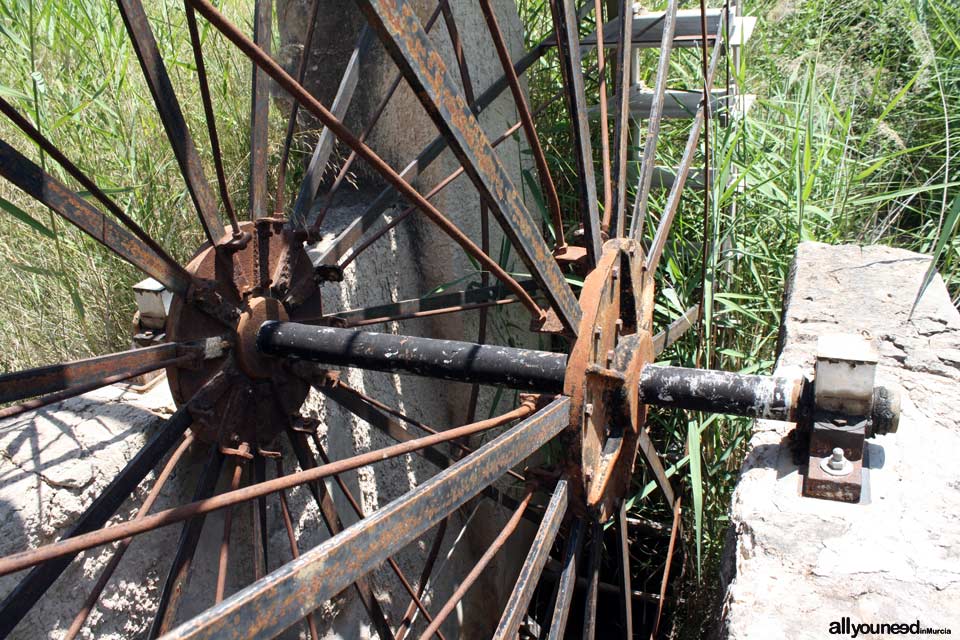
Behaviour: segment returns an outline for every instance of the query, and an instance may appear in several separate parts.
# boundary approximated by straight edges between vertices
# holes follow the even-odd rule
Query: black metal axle
[[[477,383],[545,393],[562,393],[567,362],[567,354],[456,341],[359,331],[350,329],[272,321],[262,325],[256,338],[259,351],[272,356],[300,359],[327,365],[352,367],[387,372],[400,372],[467,383]],[[771,376],[752,375],[648,364],[641,372],[639,394],[643,404],[787,421],[796,421],[802,388],[802,380]]]

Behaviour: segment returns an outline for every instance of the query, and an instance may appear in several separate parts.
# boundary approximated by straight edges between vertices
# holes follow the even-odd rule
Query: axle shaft
[[[467,383],[477,383],[545,393],[562,393],[567,362],[566,354],[457,341],[359,331],[350,329],[274,321],[264,323],[258,331],[257,346],[260,351],[271,356],[300,359],[333,366],[345,366],[385,372],[400,372]],[[639,386],[640,401],[645,404],[665,407],[788,421],[795,421],[801,404],[802,380],[782,377],[738,374],[719,371],[648,364],[642,369]]]

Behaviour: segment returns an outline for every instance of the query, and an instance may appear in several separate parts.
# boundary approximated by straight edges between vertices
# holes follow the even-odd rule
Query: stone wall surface
[[[146,394],[112,387],[0,424],[0,555],[56,540],[155,430],[161,416],[169,415],[174,407],[164,380]],[[344,282],[323,285],[324,311],[332,312],[422,296],[439,286],[463,287],[480,279],[462,251],[430,223],[415,214],[371,247],[346,270]],[[80,637],[110,639],[144,636],[181,529],[173,525],[135,540]],[[438,429],[460,424],[466,419],[469,386],[385,374],[353,372],[343,374],[348,384]],[[487,499],[467,505],[451,517],[438,563],[424,597],[434,611],[440,607],[509,516]],[[488,567],[480,581],[442,628],[447,637],[486,637],[496,623],[532,533],[526,525]],[[109,549],[88,552],[72,565],[13,634],[15,638],[62,637],[109,556]],[[306,85],[328,106],[362,23],[352,3],[323,0]],[[438,133],[412,92],[403,85],[368,142],[399,170]],[[438,472],[415,454],[345,474],[345,480],[368,514]],[[394,442],[341,408],[314,395],[309,398],[304,412],[322,419],[321,438],[332,460]],[[471,0],[452,1],[475,89],[481,91],[502,74],[478,5]],[[223,517],[215,513],[208,519],[179,619],[184,619],[212,605]],[[352,589],[347,589],[316,613],[324,638],[370,638],[370,621]],[[353,132],[361,131],[396,71],[380,48],[363,67],[359,88],[346,120]],[[357,215],[383,184],[358,161],[356,176],[341,194],[322,226],[325,242]],[[479,245],[481,220],[478,194],[466,178],[459,178],[433,202]],[[370,327],[376,330],[444,338],[476,339],[478,315],[474,312]],[[158,500],[155,510],[189,502],[208,453],[199,445],[187,453]],[[228,594],[252,581],[250,511],[237,509],[228,576]],[[276,13],[282,47],[278,56],[289,64],[302,42],[309,0],[277,0]],[[310,493],[299,488],[288,495],[301,550],[309,549],[329,537]],[[371,574],[374,589],[395,629],[410,598],[385,564]],[[290,559],[290,552],[276,499],[268,501],[271,571]],[[492,139],[518,119],[508,92],[482,113],[481,123]],[[432,531],[395,556],[408,579],[416,586],[433,537]],[[522,28],[512,1],[496,0],[493,4],[515,58],[522,53]],[[489,340],[503,342],[529,321],[520,309],[492,315]],[[521,168],[527,164],[521,144],[512,138],[497,150],[518,188],[522,188]],[[459,165],[448,150],[416,182],[423,193]],[[430,36],[446,62],[455,61],[448,33],[441,19]],[[117,521],[132,517],[155,478],[152,473],[118,513]],[[344,496],[328,482],[345,525],[356,521]],[[0,577],[0,598],[8,594],[23,574]],[[486,417],[492,405],[493,391],[482,392],[479,417]],[[430,0],[412,2],[422,20],[434,9]],[[287,473],[297,466],[287,444],[281,441]],[[494,254],[499,253],[501,234],[490,235]],[[290,629],[287,637],[307,637],[300,626]],[[505,411],[512,399],[507,393],[497,410]],[[513,251],[509,267],[519,264]],[[413,633],[424,628],[419,618]]]
[[[729,639],[828,638],[831,623],[849,616],[851,623],[913,623],[960,632],[960,423],[957,416],[960,399],[960,318],[940,277],[936,276],[909,319],[910,309],[930,260],[926,256],[882,246],[857,247],[802,243],[797,250],[784,301],[778,374],[811,373],[818,336],[828,333],[858,333],[871,339],[881,355],[878,371],[879,382],[897,382],[904,388],[900,431],[869,440],[869,503],[856,505],[799,497],[800,479],[787,436],[793,424],[758,420],[731,507],[731,527],[723,558],[725,592],[721,636]]]

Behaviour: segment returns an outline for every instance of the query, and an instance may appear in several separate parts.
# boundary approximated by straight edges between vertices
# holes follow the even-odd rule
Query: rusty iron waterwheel
[[[613,20],[586,44],[579,41],[603,3],[549,0],[555,33],[520,59],[511,59],[489,0],[479,0],[504,75],[476,96],[462,79],[470,61],[448,68],[426,34],[441,15],[456,39],[454,18],[444,0],[423,24],[405,0],[356,0],[367,22],[356,43],[361,53],[379,38],[399,70],[387,101],[401,81],[411,86],[441,134],[398,173],[341,122],[349,90],[328,108],[302,87],[309,46],[294,77],[273,60],[268,50],[271,1],[256,0],[253,38],[225,18],[209,0],[184,1],[217,176],[215,187],[205,176],[141,0],[118,0],[118,5],[206,238],[188,265],[179,264],[11,105],[0,99],[0,110],[98,200],[82,198],[6,142],[0,141],[0,175],[173,293],[163,342],[130,351],[0,375],[0,417],[10,417],[148,372],[165,369],[178,408],[58,541],[0,558],[0,576],[23,571],[19,584],[0,604],[0,637],[7,637],[80,552],[121,541],[67,635],[77,636],[131,539],[161,527],[180,527],[148,638],[273,637],[298,624],[314,639],[320,635],[311,613],[346,588],[355,588],[380,638],[432,637],[523,519],[535,523],[536,533],[500,618],[489,625],[495,637],[595,637],[602,572],[614,576],[622,617],[612,627],[631,639],[634,619],[625,499],[637,467],[646,469],[673,518],[660,590],[648,598],[656,634],[680,523],[680,500],[645,424],[648,405],[752,413],[749,397],[703,398],[689,381],[703,372],[656,367],[654,357],[697,319],[694,307],[667,331],[654,335],[654,279],[709,112],[702,101],[652,243],[642,243],[677,12],[676,0],[636,34],[633,20]],[[307,485],[332,536],[312,549],[299,549],[291,528],[294,559],[270,571],[258,556],[258,579],[237,593],[225,594],[222,574],[205,612],[184,622],[176,614],[206,514],[252,503],[265,529],[265,498],[278,499],[289,530],[285,491]],[[343,270],[370,245],[409,215],[426,216],[480,266],[483,286],[333,314],[324,314],[323,291],[342,280]],[[249,219],[240,221],[227,192],[197,27],[204,20],[254,62]],[[353,367],[519,389],[517,405],[500,416],[435,431],[343,382],[337,370]],[[442,542],[447,517],[469,501],[490,498],[510,514],[505,527],[454,592],[428,606],[422,598],[437,554],[430,555],[416,580],[406,577],[392,556],[430,532]],[[548,51],[556,49],[560,61],[579,191],[575,210],[562,209],[519,77]],[[358,328],[439,314],[480,313],[511,303],[529,311],[531,331],[553,335],[554,352],[512,348],[465,342],[377,333]],[[324,130],[297,197],[286,200],[281,178],[272,211],[267,210],[267,142],[268,78],[295,100],[279,170],[284,173],[298,108],[322,122]],[[345,528],[323,480],[414,451],[435,465],[435,475],[373,513],[364,514],[341,482],[359,521]],[[341,234],[318,249],[316,236],[327,210],[317,193],[334,139],[352,151],[333,188],[338,188],[355,158],[361,160],[389,185]],[[478,246],[430,201],[463,172],[531,274],[519,281],[491,256],[486,236]],[[314,422],[299,413],[311,388],[396,440],[396,444],[343,459],[328,460]],[[639,172],[629,172],[631,42],[660,48],[660,59]],[[496,154],[496,145],[523,129],[556,236],[549,242]],[[160,489],[191,444],[210,449],[192,503],[151,512]],[[598,118],[589,118],[581,50],[588,45],[607,58],[614,79],[609,110],[602,82]],[[397,575],[411,604],[402,619],[389,620],[379,604],[366,574],[386,562]],[[712,91],[726,20],[705,22],[700,34],[682,42],[703,49],[704,95]],[[498,96],[510,93],[520,121],[491,142],[475,117]],[[462,167],[425,195],[412,186],[414,177],[449,147]],[[151,472],[155,478],[136,518],[107,524]],[[794,410],[797,391],[774,379],[780,397],[764,410],[785,415]],[[300,469],[284,471],[277,455],[280,439],[296,453]],[[615,559],[600,566],[605,526],[613,522]],[[342,86],[355,86],[360,63],[350,62]],[[585,277],[579,301],[567,281],[569,273]],[[469,435],[496,433],[477,449],[467,446]],[[384,212],[398,201],[408,207],[391,219]],[[521,490],[507,491],[497,482],[508,475]],[[629,202],[627,180],[637,180],[636,202]],[[550,442],[559,456],[533,456]],[[632,16],[632,3],[619,2],[619,15]],[[320,17],[314,0],[308,34]],[[222,474],[229,480],[226,490],[216,491]],[[227,523],[222,556],[230,549]]]

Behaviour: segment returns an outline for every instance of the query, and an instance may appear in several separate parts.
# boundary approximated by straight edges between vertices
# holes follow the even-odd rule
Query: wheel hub
[[[579,442],[570,442],[570,473],[582,480],[576,486],[581,498],[575,502],[587,510],[596,512],[602,520],[609,518],[627,490],[638,446],[638,435],[645,422],[646,409],[638,400],[638,382],[641,369],[653,360],[653,347],[651,334],[653,282],[643,268],[643,254],[638,244],[631,240],[615,239],[606,242],[596,269],[586,278],[580,300],[582,315],[577,341],[570,353],[564,381],[564,393],[571,397],[570,432],[579,435]]]
[[[226,356],[205,361],[200,368],[175,367],[168,370],[171,390],[179,408],[218,375],[221,382],[205,402],[191,404],[190,409],[195,422],[192,429],[201,440],[217,444],[226,451],[239,453],[243,442],[253,450],[270,451],[277,435],[289,425],[307,396],[309,385],[291,372],[282,361],[262,355],[256,348],[257,331],[264,322],[293,320],[320,312],[320,293],[313,281],[310,263],[299,241],[284,229],[283,220],[262,219],[252,223],[241,223],[240,234],[249,234],[250,241],[232,247],[232,253],[216,250],[206,243],[186,268],[201,283],[202,291],[196,294],[231,309],[230,320],[213,318],[200,310],[189,297],[175,296],[167,324],[168,339],[177,341],[224,333],[225,326],[234,346]],[[288,285],[297,282],[296,291]]]

